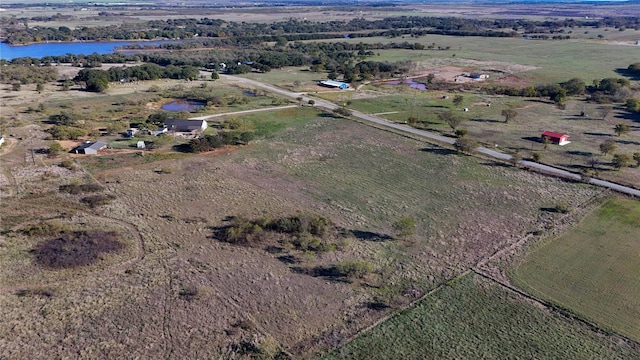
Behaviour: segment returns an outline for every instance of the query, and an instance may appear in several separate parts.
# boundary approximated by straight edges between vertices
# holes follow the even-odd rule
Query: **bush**
[[[19,230],[19,232],[27,236],[35,237],[52,236],[57,236],[66,232],[70,232],[70,228],[58,222],[46,222],[27,226]]]
[[[94,208],[98,206],[106,205],[111,203],[116,197],[110,194],[105,194],[103,195],[102,194],[98,195],[88,196],[81,199],[81,202],[86,204],[90,206],[88,207]]]
[[[564,214],[569,212],[570,210],[569,206],[565,203],[557,203],[555,207],[555,212],[561,213]]]
[[[77,231],[79,232],[66,233],[59,237],[48,240],[40,244],[35,248],[31,252],[34,262],[43,267],[54,269],[70,268],[89,265],[99,260],[102,254],[120,251],[124,246],[119,240],[119,235],[114,232],[92,231]]]
[[[75,164],[72,160],[65,160],[61,162],[60,166],[64,168],[66,168],[70,170],[74,170],[76,169],[76,165]]]
[[[374,268],[373,264],[365,261],[355,260],[346,260],[341,262],[336,265],[336,270],[343,276],[350,278],[361,278],[369,273],[373,272]]]
[[[71,184],[67,185],[63,185],[59,187],[59,191],[64,193],[75,194],[97,192],[104,190],[104,188],[97,184]]]
[[[192,301],[193,300],[197,297],[199,290],[195,285],[191,285],[189,286],[181,289],[179,292],[180,297],[188,301]]]

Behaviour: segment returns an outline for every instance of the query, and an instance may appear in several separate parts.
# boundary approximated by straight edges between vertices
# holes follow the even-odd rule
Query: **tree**
[[[462,138],[468,134],[467,130],[463,129],[459,129],[455,130],[455,136],[459,138]]]
[[[432,84],[433,81],[435,77],[436,76],[432,73],[431,73],[427,75],[426,79],[428,84]]]
[[[64,151],[65,150],[58,141],[54,141],[50,146],[48,150],[49,155],[50,154],[54,154],[54,155]]]
[[[544,150],[547,150],[549,145],[550,145],[551,141],[549,137],[547,136],[543,136],[542,139]]]
[[[539,162],[540,161],[542,156],[541,155],[540,153],[536,152],[535,151],[532,155],[532,158],[535,162]]]
[[[405,238],[411,236],[415,233],[416,224],[414,219],[410,217],[406,216],[401,216],[397,221],[393,223],[393,228],[397,233],[399,237]]]
[[[615,154],[613,157],[613,164],[616,169],[619,169],[625,167],[629,167],[631,166],[632,158],[630,155],[626,154]]]
[[[636,161],[636,167],[640,167],[640,152],[635,152],[633,155],[633,160]]]
[[[609,117],[613,110],[613,107],[610,105],[606,105],[608,106],[603,106],[601,110],[602,118],[603,121],[606,121],[608,117]]]
[[[629,132],[630,131],[630,127],[626,124],[617,124],[614,129],[614,130],[618,137]]]
[[[465,138],[459,138],[454,144],[454,146],[458,152],[467,153],[469,153],[473,151],[477,145],[475,142],[469,139]]]
[[[447,112],[443,112],[438,115],[439,119],[446,123],[455,131],[458,126],[462,123],[462,119],[451,111],[445,111]]]
[[[309,102],[307,103],[311,106],[314,106],[315,104],[315,100],[311,99],[307,101]]]
[[[20,91],[21,88],[21,84],[17,82],[12,84],[12,90],[15,91]]]
[[[602,143],[601,143],[599,147],[601,152],[604,154],[602,155],[606,155],[614,151],[615,151],[616,147],[615,142],[612,140],[607,140]]]
[[[216,71],[212,71],[211,78],[212,80],[216,80],[219,79],[219,75]]]
[[[461,105],[464,100],[464,98],[463,96],[458,94],[459,95],[455,95],[452,101],[454,106],[459,107],[457,106]]]
[[[44,90],[44,84],[40,82],[38,82],[36,86],[36,90],[39,94],[40,93]]]
[[[342,116],[347,117],[352,115],[352,111],[347,108],[343,107],[339,107],[335,109],[334,112],[335,113]]]
[[[512,109],[504,109],[503,111],[502,109],[501,115],[505,117],[505,123],[507,123],[511,121],[515,121],[516,118],[518,114],[516,110]]]

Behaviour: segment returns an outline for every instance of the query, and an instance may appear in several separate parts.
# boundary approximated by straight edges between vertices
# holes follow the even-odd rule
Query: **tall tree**
[[[604,154],[602,155],[606,155],[614,151],[615,151],[616,147],[615,142],[612,140],[606,140],[602,143],[601,143],[599,147],[601,152]]]

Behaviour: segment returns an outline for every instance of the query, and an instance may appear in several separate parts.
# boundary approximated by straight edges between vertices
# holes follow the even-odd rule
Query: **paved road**
[[[289,105],[285,106],[281,106],[265,108],[256,109],[240,111],[223,113],[208,115],[201,116],[189,118],[191,120],[207,120],[212,118],[225,116],[232,115],[245,114],[258,112],[269,111],[279,110],[288,108],[292,108],[299,107],[296,105]]]
[[[455,139],[391,122],[376,116],[354,111],[352,113],[354,117],[385,127],[390,128],[440,142],[450,144],[455,144]],[[310,97],[305,93],[298,93],[285,90],[253,80],[234,76],[224,75],[220,75],[222,77],[244,83],[276,93],[283,96],[295,99],[302,97],[302,101],[306,103],[310,100],[314,100],[316,107],[322,108],[330,111],[335,110],[338,106],[325,100]],[[526,167],[538,170],[545,173],[574,180],[581,180],[581,175],[576,173],[531,161],[521,160],[520,164]],[[588,181],[591,184],[604,187],[633,196],[640,197],[640,190],[603,180],[592,178]],[[498,151],[482,147],[474,149],[479,153],[498,159],[508,161],[512,160],[512,156]]]

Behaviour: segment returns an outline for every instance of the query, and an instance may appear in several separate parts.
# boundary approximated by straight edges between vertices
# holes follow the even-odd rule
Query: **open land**
[[[585,326],[576,326],[567,319],[539,308],[516,295],[477,275],[467,275],[435,291],[433,295],[402,312],[348,344],[327,355],[324,359],[385,359],[392,358],[415,359],[468,359],[473,358],[500,359],[561,358],[584,359],[596,358],[623,359],[638,356],[632,350],[613,346]]]
[[[515,282],[528,291],[579,313],[604,327],[636,339],[640,339],[640,320],[636,315],[640,310],[640,283],[637,278],[639,264],[637,260],[639,251],[638,235],[640,228],[640,206],[637,201],[617,199],[608,201],[584,218],[581,223],[558,238],[549,239],[534,249],[513,272]]]
[[[351,358],[637,358],[639,353],[637,257],[638,200],[611,197],[599,187],[537,174],[502,162],[464,155],[440,144],[374,127],[225,78],[210,81],[209,70],[196,80],[162,80],[113,83],[105,93],[95,95],[76,86],[61,92],[59,83],[49,82],[38,92],[34,83],[15,90],[4,83],[2,98],[2,134],[12,134],[0,150],[0,263],[0,334],[0,354],[9,358],[59,357],[102,358],[136,357],[145,358]],[[569,98],[564,109],[545,99],[482,94],[476,86],[507,85],[519,88],[578,77],[586,81],[619,76],[637,57],[637,48],[627,46],[638,32],[588,29],[572,41],[536,41],[523,39],[429,36],[410,39],[427,45],[434,43],[448,50],[379,50],[368,60],[413,62],[403,76],[425,84],[428,73],[446,89],[415,90],[403,85],[386,85],[387,78],[354,83],[357,90],[336,91],[316,86],[328,72],[311,72],[308,67],[287,67],[243,76],[395,122],[416,118],[415,127],[453,138],[453,130],[437,116],[444,110],[459,113],[469,137],[486,146],[527,158],[538,152],[542,162],[579,172],[595,157],[597,176],[640,187],[640,167],[612,170],[611,156],[599,155],[598,143],[612,138],[621,152],[632,153],[640,143],[639,121],[618,103],[609,109],[579,97]],[[206,94],[224,100],[182,117],[218,115],[204,134],[216,134],[228,120],[255,130],[255,140],[198,154],[184,153],[190,138],[143,135],[128,140],[107,127],[142,123],[164,103],[191,94]],[[267,228],[270,219],[309,218],[311,214],[331,221],[332,240],[300,236],[292,240],[281,234],[233,244],[220,235],[242,222]],[[83,140],[99,138],[111,147],[97,156],[48,154],[50,117],[62,111],[76,114],[93,133],[80,139],[60,142],[68,150]],[[294,9],[221,11],[234,19],[269,22],[290,17]],[[192,18],[195,10],[149,13],[124,8],[122,19]],[[420,12],[501,17],[497,8],[460,7],[456,10],[428,7]],[[546,147],[536,139],[544,129],[570,133],[571,145]],[[352,19],[354,11],[321,8],[308,12],[309,19]],[[490,73],[483,83],[464,80],[452,87],[460,73]],[[416,223],[411,234],[399,234],[396,221],[406,216]],[[60,78],[75,75],[81,68],[59,64]],[[505,123],[500,111],[517,108],[518,120]],[[508,250],[520,263],[503,262],[495,255]],[[613,125],[627,123],[632,131],[615,137]],[[480,273],[494,266],[514,279]],[[367,8],[365,16],[386,16],[396,13]],[[582,16],[586,8],[569,8],[564,16]],[[81,17],[96,10],[77,10],[78,21],[103,21]],[[385,42],[393,39],[363,38],[345,42]],[[550,9],[542,6],[532,17],[545,17]],[[614,14],[616,6],[597,7],[604,14]],[[150,146],[142,152],[134,146],[142,139]],[[464,96],[460,105],[451,104],[455,94]]]

